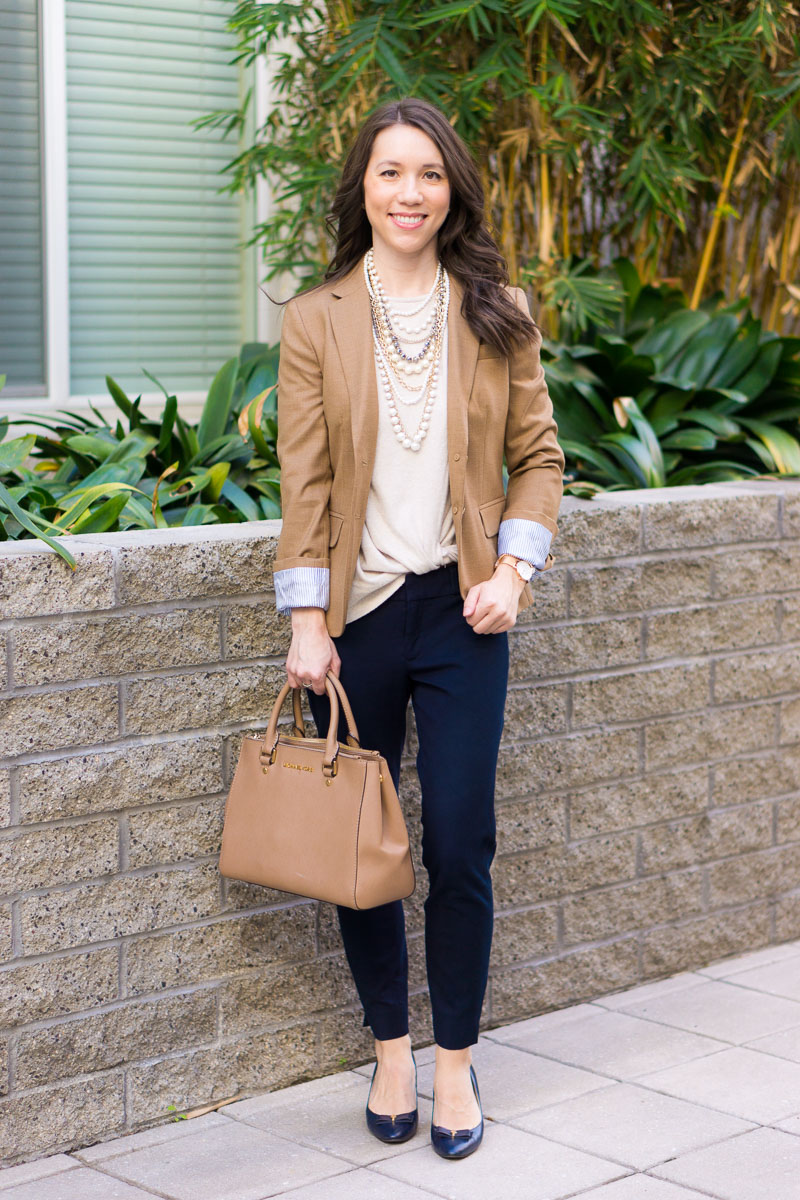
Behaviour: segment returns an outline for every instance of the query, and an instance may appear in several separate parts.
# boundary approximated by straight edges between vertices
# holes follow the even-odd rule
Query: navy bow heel
[[[435,1151],[443,1158],[452,1159],[462,1158],[474,1152],[480,1144],[483,1136],[484,1126],[484,1121],[477,1080],[473,1066],[470,1064],[470,1077],[473,1089],[481,1114],[480,1123],[472,1129],[454,1130],[433,1124],[433,1116],[431,1116],[431,1142]]]
[[[366,1121],[368,1130],[380,1141],[391,1144],[401,1143],[410,1139],[417,1132],[418,1124],[418,1107],[408,1113],[388,1115],[374,1113],[369,1107],[369,1101],[378,1065],[376,1061],[366,1105]],[[415,1070],[415,1090],[416,1092],[417,1065],[412,1052]]]

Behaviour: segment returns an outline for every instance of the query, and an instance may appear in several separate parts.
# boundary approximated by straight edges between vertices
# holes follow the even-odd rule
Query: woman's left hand
[[[525,585],[511,564],[500,563],[496,568],[492,577],[470,588],[464,601],[463,614],[475,632],[481,634],[505,632],[516,624],[519,597]]]

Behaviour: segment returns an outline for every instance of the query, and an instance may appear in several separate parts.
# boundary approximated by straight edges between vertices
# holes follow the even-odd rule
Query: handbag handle
[[[357,748],[361,748],[360,738],[351,707],[342,684],[338,677],[330,669],[326,674],[336,691],[343,711],[348,729],[347,741],[348,745],[353,745]]]
[[[292,689],[293,717],[293,724],[292,731],[295,736],[305,737],[304,719],[302,711],[301,698],[300,689]]]
[[[276,699],[262,743],[261,761],[264,771],[275,762],[279,736],[277,728],[280,711],[290,690],[293,691],[294,727],[304,735],[302,728],[297,722],[297,715],[299,704],[300,689],[293,689],[287,679]],[[339,717],[338,691],[331,682],[332,674],[330,671],[324,681],[330,704],[330,719],[323,762],[323,774],[328,778],[334,778],[338,771],[338,761],[339,745],[337,737]],[[348,743],[351,736],[358,736],[348,732]],[[350,708],[345,696],[345,704]],[[352,721],[352,711],[349,717]]]
[[[327,677],[335,688],[344,714],[348,732],[346,737],[347,745],[361,749],[360,738],[351,706],[343,686],[338,677],[329,669],[327,673]],[[301,689],[295,687],[292,691],[293,703],[293,734],[300,737],[305,736],[304,721],[301,704]]]

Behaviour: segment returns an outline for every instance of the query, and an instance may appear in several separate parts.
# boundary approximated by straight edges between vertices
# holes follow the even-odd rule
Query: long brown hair
[[[359,261],[372,244],[372,229],[365,210],[363,182],[375,138],[380,131],[397,124],[414,125],[430,137],[440,151],[450,185],[450,210],[438,232],[438,254],[446,270],[459,279],[464,290],[461,312],[473,332],[506,356],[516,347],[534,339],[537,325],[518,308],[502,286],[509,282],[507,267],[486,223],[484,191],[478,169],[468,148],[438,107],[420,98],[408,97],[383,104],[365,119],[348,154],[326,224],[337,246],[322,283],[336,281],[348,273]]]

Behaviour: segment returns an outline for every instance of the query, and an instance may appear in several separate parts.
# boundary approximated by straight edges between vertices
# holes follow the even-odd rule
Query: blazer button
[[[458,507],[454,505],[452,510],[454,515],[456,515],[458,512]]]
[[[455,455],[454,453],[454,461],[460,461],[460,454],[456,453]]]

